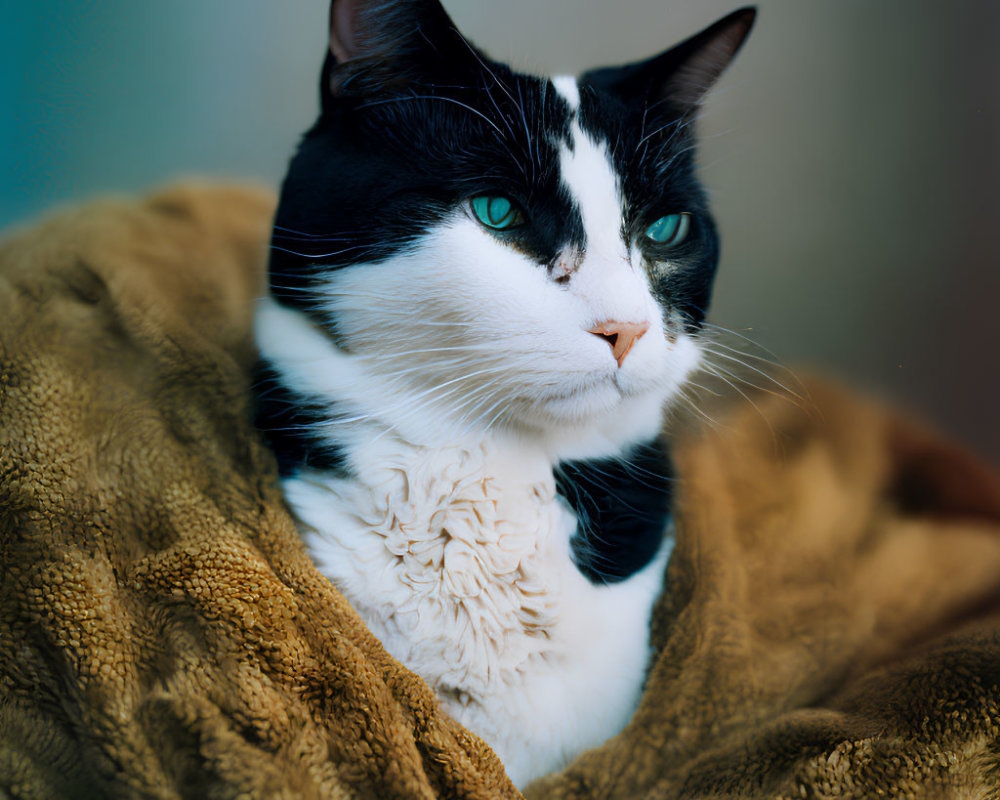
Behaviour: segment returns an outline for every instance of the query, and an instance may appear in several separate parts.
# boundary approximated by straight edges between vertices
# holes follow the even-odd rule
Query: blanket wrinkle
[[[251,426],[249,382],[254,353],[250,330],[254,298],[260,295],[274,198],[267,190],[189,182],[141,198],[99,201],[66,210],[0,241],[0,798],[520,798],[490,748],[443,713],[425,683],[390,658],[345,600],[309,561],[280,494],[274,461]],[[676,435],[678,536],[650,633],[655,653],[641,705],[623,733],[525,789],[528,800],[668,798],[1000,798],[1000,476],[971,455],[907,416],[810,377],[804,401],[765,396],[724,411],[719,426]]]

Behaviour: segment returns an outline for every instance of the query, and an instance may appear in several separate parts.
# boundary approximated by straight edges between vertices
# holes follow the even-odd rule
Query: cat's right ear
[[[345,95],[368,94],[420,79],[439,71],[453,53],[462,53],[464,41],[438,0],[332,0],[329,15],[329,52],[323,76],[324,99]]]

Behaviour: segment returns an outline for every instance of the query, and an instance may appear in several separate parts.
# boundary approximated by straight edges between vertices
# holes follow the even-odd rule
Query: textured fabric
[[[1000,614],[1000,480],[973,458],[909,422],[837,390],[813,383],[804,409],[780,399],[762,399],[718,429],[686,443],[677,457],[681,486],[680,533],[668,574],[668,589],[655,615],[654,636],[659,652],[641,707],[627,731],[559,776],[531,788],[529,798],[751,798],[1000,797]]]
[[[426,686],[388,656],[335,589],[311,566],[280,498],[273,459],[250,426],[251,302],[261,289],[272,198],[266,193],[216,186],[185,186],[143,200],[94,203],[8,237],[0,247],[0,796],[27,798],[153,797],[162,798],[517,798],[490,749],[442,714]],[[811,381],[805,403],[766,398],[730,413],[719,426],[679,443],[679,537],[652,630],[658,653],[639,712],[621,735],[526,791],[530,798],[1000,797],[1000,612],[1000,480],[973,458],[903,418],[851,395]]]

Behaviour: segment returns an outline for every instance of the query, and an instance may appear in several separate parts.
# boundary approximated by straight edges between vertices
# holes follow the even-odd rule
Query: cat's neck
[[[270,391],[291,392],[287,405],[294,406],[300,420],[287,427],[304,427],[310,408],[315,410],[315,421],[310,432],[319,448],[349,450],[388,434],[415,447],[432,449],[488,447],[491,451],[514,453],[555,466],[558,462],[617,457],[634,445],[656,438],[662,421],[662,399],[652,394],[628,399],[612,415],[567,424],[528,428],[494,424],[495,418],[469,419],[454,415],[448,405],[436,403],[433,392],[411,386],[394,375],[383,375],[371,361],[340,349],[334,340],[301,311],[284,307],[269,297],[259,301],[256,318],[257,345],[267,369],[267,379],[275,384]]]

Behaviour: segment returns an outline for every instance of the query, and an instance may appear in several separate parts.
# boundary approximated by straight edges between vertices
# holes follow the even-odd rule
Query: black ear
[[[655,103],[662,100],[669,100],[683,113],[696,109],[703,97],[714,84],[739,50],[748,35],[756,17],[756,8],[746,7],[731,13],[708,28],[658,56],[628,66],[597,69],[583,75],[581,81],[618,94],[629,100]]]
[[[332,0],[329,17],[329,52],[323,78],[324,101],[329,95],[368,93],[438,72],[449,59],[461,54],[464,41],[438,0]]]

